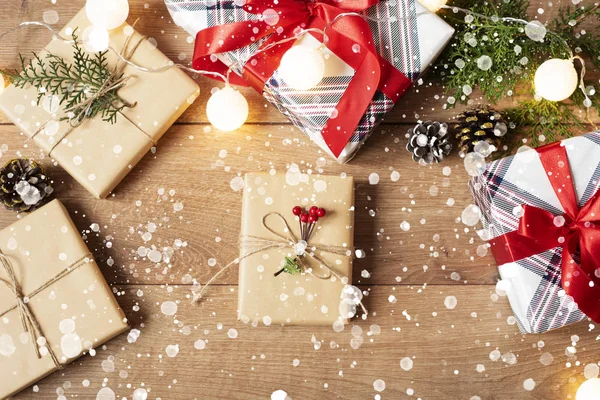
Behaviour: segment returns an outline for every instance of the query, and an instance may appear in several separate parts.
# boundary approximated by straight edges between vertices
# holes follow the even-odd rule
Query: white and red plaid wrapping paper
[[[549,181],[536,150],[527,150],[489,164],[483,174],[470,180],[470,187],[476,205],[480,208],[482,221],[484,226],[483,236],[487,241],[518,229],[523,204],[531,205],[548,211],[556,215],[562,215],[564,211]],[[498,266],[502,282],[502,288],[506,293],[522,333],[540,333],[580,321],[586,318],[571,297],[565,294],[561,286],[561,246],[536,255]],[[580,207],[586,204],[599,188],[600,182],[600,131],[562,141],[566,148],[573,177],[574,185]]]
[[[385,22],[369,22],[372,30],[376,47],[379,53],[412,81],[416,81],[426,68],[436,59],[452,36],[455,30],[436,15],[428,11],[415,0],[384,0],[365,12],[368,16],[389,20]],[[266,83],[263,90],[264,97],[326,152],[333,156],[321,135],[321,131],[332,115],[355,72],[352,68],[330,51],[326,63],[326,76],[320,84],[311,90],[298,91],[288,86],[275,72]],[[247,13],[241,8],[244,0],[164,0],[175,23],[193,36],[205,28],[228,23],[257,19],[256,15]],[[337,159],[341,164],[351,159],[395,103],[378,90],[346,147]],[[249,58],[266,39],[262,39],[247,47],[219,55],[220,60],[229,65],[235,64],[243,66]],[[300,41],[309,46],[317,47],[321,44],[311,35],[305,35]],[[233,68],[240,75],[242,68]]]

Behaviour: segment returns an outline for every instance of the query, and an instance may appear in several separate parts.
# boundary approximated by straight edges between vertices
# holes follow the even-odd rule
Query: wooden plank
[[[0,14],[0,33],[2,33],[20,21],[20,17],[23,11],[20,0],[8,0],[3,2],[2,7],[2,11]],[[7,36],[0,40],[0,68],[2,68],[13,65],[18,62],[19,41],[13,39],[17,36]]]
[[[130,23],[139,18],[136,28],[142,33],[156,40],[159,48],[176,62],[191,62],[193,51],[192,38],[180,28],[173,23],[163,0],[130,0]],[[386,117],[384,122],[388,124],[399,123],[411,123],[420,120],[452,121],[466,106],[459,106],[454,109],[444,109],[445,102],[444,89],[431,71],[424,75],[422,83],[416,85],[404,96]],[[48,2],[24,1],[21,14],[23,20],[42,20],[44,11],[55,10],[59,15],[59,22],[54,26],[60,28],[84,6],[85,0],[74,0],[67,2],[61,2],[53,5]],[[288,120],[275,108],[252,89],[246,88],[241,90],[250,104],[250,113],[248,122],[255,123],[265,122],[290,124]],[[201,88],[201,95],[195,103],[181,118],[179,122],[206,122],[205,107],[212,88],[221,86],[215,81],[201,77],[197,80]],[[46,45],[50,38],[49,33],[41,28],[28,28],[28,31],[21,31],[18,37],[19,51],[25,54],[39,50]],[[0,52],[0,66],[18,67],[18,59],[14,45],[9,50]],[[505,98],[500,101],[496,108],[502,109],[516,105],[514,98]],[[600,72],[590,68],[587,76],[591,82],[600,78]],[[477,91],[471,97],[473,104],[487,103]],[[18,1],[11,0],[12,9],[17,8]],[[600,118],[593,114],[593,121],[600,124]],[[8,121],[0,112],[0,123]],[[14,21],[6,22],[2,27],[14,25]],[[543,21],[557,11],[552,9],[552,13],[544,16]],[[535,15],[536,6],[531,12]]]
[[[505,322],[511,313],[505,299],[492,301],[493,288],[478,286],[395,287],[383,286],[370,288],[367,306],[377,313],[364,321],[355,321],[339,334],[329,328],[264,326],[261,321],[256,328],[235,321],[236,287],[215,287],[209,290],[204,303],[189,305],[189,285],[165,286],[128,286],[119,288],[119,301],[129,317],[132,328],[142,331],[137,342],[129,344],[126,333],[110,342],[93,357],[87,356],[38,383],[38,393],[28,389],[15,399],[50,399],[64,393],[65,397],[94,398],[102,385],[111,388],[118,398],[130,398],[135,388],[144,387],[149,391],[148,399],[268,399],[273,391],[283,389],[294,399],[362,399],[375,397],[374,381],[381,378],[385,383],[384,399],[468,399],[478,396],[482,399],[554,399],[573,398],[577,385],[583,381],[582,372],[585,364],[598,362],[600,344],[584,323],[542,335],[521,336],[516,326]],[[162,314],[161,305],[166,301],[178,302],[177,314],[170,316]],[[456,308],[449,311],[444,305],[445,297],[452,295],[458,300]],[[406,372],[399,363],[406,356],[412,359],[414,367]],[[179,352],[173,359],[165,354],[168,345],[179,347]],[[534,391],[526,391],[523,385],[528,378],[535,381]],[[352,349],[353,336],[365,341],[358,350]],[[571,340],[575,340],[576,355],[565,355],[565,349],[572,345]],[[196,350],[193,344],[199,340],[205,341],[205,350]],[[228,337],[229,329],[236,329],[238,337],[233,340]],[[399,301],[394,304],[387,301],[391,294]],[[544,366],[539,360],[551,360],[551,365]],[[89,380],[89,387],[82,386],[83,380]]]
[[[496,266],[489,254],[479,258],[477,248],[483,243],[460,220],[461,211],[471,202],[466,186],[468,176],[456,154],[440,166],[418,167],[405,152],[404,133],[418,119],[451,120],[458,110],[443,110],[442,86],[429,73],[422,84],[410,89],[350,165],[338,165],[321,152],[277,111],[251,89],[243,89],[251,108],[249,123],[236,133],[222,134],[207,127],[204,107],[215,82],[200,77],[201,97],[160,142],[156,152],[148,154],[106,201],[95,200],[48,157],[44,161],[55,180],[56,196],[66,204],[111,284],[133,327],[142,331],[137,342],[129,344],[125,334],[109,343],[93,357],[88,356],[37,384],[39,392],[29,389],[16,398],[95,397],[102,385],[112,388],[118,398],[131,397],[134,388],[149,388],[149,398],[247,399],[268,398],[274,390],[285,389],[293,399],[372,398],[377,394],[372,385],[377,378],[386,381],[382,398],[407,399],[536,399],[573,398],[586,364],[599,362],[600,344],[593,324],[582,323],[542,335],[521,336],[516,326],[507,322],[512,314],[505,298],[495,299]],[[367,258],[357,260],[354,273],[362,288],[371,292],[365,303],[372,313],[367,321],[355,321],[340,334],[330,328],[259,326],[254,328],[235,321],[237,273],[228,274],[206,294],[210,296],[198,305],[189,305],[190,278],[205,282],[218,268],[236,256],[242,194],[231,189],[230,179],[251,171],[285,171],[295,162],[304,170],[357,177],[356,246],[365,250]],[[138,30],[156,40],[159,46],[171,59],[189,61],[193,50],[186,34],[172,23],[162,0],[131,0],[131,22],[139,17]],[[1,30],[24,20],[42,20],[44,11],[57,10],[60,27],[84,5],[84,0],[61,1],[6,0],[0,18]],[[39,29],[12,35],[0,45],[0,66],[16,66],[17,54],[41,49],[50,37]],[[0,162],[19,155],[41,158],[42,153],[0,114],[0,145],[6,144]],[[170,264],[153,264],[137,255],[138,246],[173,247],[177,238],[188,244],[176,251]],[[351,347],[353,325],[361,328],[364,342],[358,351]],[[162,314],[160,306],[167,300],[178,302],[178,313],[170,317]],[[0,226],[8,226],[16,215],[1,209]],[[158,225],[149,242],[140,238],[150,223]],[[402,358],[412,357],[415,365],[409,372],[399,368]],[[443,305],[447,296],[456,296],[459,305],[451,311]],[[167,345],[179,345],[179,353],[174,359],[166,355]],[[536,382],[534,391],[526,391],[523,385],[528,378]],[[193,349],[198,339],[207,340],[205,350]],[[380,327],[381,335],[368,335],[372,323]],[[232,340],[226,335],[231,327],[237,329],[238,337]],[[381,178],[377,185],[368,184],[373,172]],[[546,8],[543,20],[553,15],[557,7]],[[401,221],[411,222],[410,231],[400,229]],[[398,182],[391,181],[391,171],[400,171]],[[531,16],[543,4],[532,1]],[[500,102],[500,110],[512,104],[511,98]],[[173,204],[181,201],[184,209],[176,213]],[[369,270],[371,278],[360,278],[362,270]],[[100,224],[99,233],[90,230],[92,223]],[[210,268],[208,259],[215,258],[218,264]],[[600,77],[597,71],[591,71],[591,80]],[[450,167],[450,176],[443,174],[443,167]]]
[[[112,257],[116,264],[104,268],[108,281],[115,283],[162,283],[172,276],[179,282],[182,275],[190,273],[201,282],[206,281],[218,268],[236,258],[241,208],[241,193],[231,190],[230,180],[247,172],[275,170],[284,174],[292,163],[297,163],[302,170],[334,174],[346,173],[356,178],[356,247],[364,250],[367,257],[357,260],[354,275],[363,284],[396,283],[398,279],[407,284],[430,283],[454,283],[451,274],[461,282],[494,284],[498,273],[490,256],[477,257],[477,247],[484,244],[459,219],[463,210],[472,200],[466,185],[468,178],[460,158],[456,155],[442,165],[419,167],[405,150],[404,125],[377,132],[351,164],[341,165],[318,153],[315,146],[306,138],[288,127],[246,125],[238,134],[204,133],[201,126],[177,125],[161,140],[155,154],[149,153],[118,187],[113,197],[100,201],[94,199],[59,167],[45,160],[50,175],[54,177],[56,197],[65,202],[80,229],[86,232],[89,244],[101,262]],[[39,158],[41,153],[33,143],[23,149],[24,137],[12,126],[0,126],[0,143],[9,146],[2,158],[3,162],[18,154]],[[175,238],[188,243],[176,254],[167,273],[164,265],[154,265],[137,255],[138,246],[174,247]],[[158,226],[150,241],[144,242],[141,237],[150,222]],[[3,209],[0,213],[0,223],[6,227],[16,216]],[[237,283],[237,274],[231,273],[222,283]],[[99,234],[91,232],[89,226],[95,222],[101,226]],[[381,179],[377,185],[368,184],[373,173]],[[395,183],[391,178],[392,171],[400,171],[400,179]],[[410,222],[411,230],[403,231],[400,227],[403,221]],[[370,271],[372,278],[360,279],[362,270]],[[183,210],[175,213],[173,204],[183,203]],[[217,267],[208,267],[209,258],[217,259]],[[449,198],[455,203],[448,207]],[[150,267],[151,273],[142,272]]]

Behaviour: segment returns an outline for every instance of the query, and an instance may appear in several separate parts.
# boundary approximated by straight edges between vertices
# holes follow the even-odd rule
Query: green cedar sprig
[[[35,53],[29,65],[20,53],[21,70],[4,69],[0,71],[15,86],[21,88],[32,86],[38,89],[37,104],[39,105],[43,97],[48,94],[53,94],[58,96],[65,110],[69,110],[72,118],[70,123],[77,125],[85,119],[91,119],[100,114],[103,120],[112,124],[116,122],[119,113],[124,109],[133,106],[118,95],[118,90],[124,85],[123,74],[114,74],[109,68],[106,57],[108,50],[91,55],[82,49],[79,44],[77,33],[72,34],[74,53],[74,60],[72,64],[66,62],[63,58],[49,53],[42,56]],[[92,101],[86,102],[97,93],[101,94]],[[69,115],[61,119],[68,120]]]
[[[474,16],[466,19],[464,14],[446,10],[441,16],[457,30],[452,41],[438,61],[436,67],[449,97],[453,97],[456,102],[468,103],[471,91],[478,87],[488,102],[495,103],[504,98],[518,96],[517,105],[504,112],[508,118],[534,146],[540,144],[540,138],[545,137],[547,142],[571,136],[583,126],[581,120],[585,119],[586,112],[582,105],[584,97],[579,88],[571,97],[570,102],[555,103],[544,100],[536,101],[532,78],[540,64],[550,58],[570,58],[570,48],[575,54],[587,56],[596,66],[600,68],[600,23],[600,4],[586,6],[561,7],[557,16],[547,26],[548,31],[543,42],[532,41],[525,33],[525,27],[522,23],[496,22]],[[479,1],[474,4],[467,0],[454,0],[451,5],[464,8],[488,16],[510,17],[525,20],[532,20],[527,14],[529,0],[497,0]],[[476,62],[482,55],[492,58],[492,67],[487,70],[480,69]],[[591,19],[596,19],[595,27],[582,34],[579,25]],[[600,103],[592,97],[592,107],[600,110]],[[451,108],[454,103],[451,99],[447,106]],[[575,105],[581,110],[573,110]]]
[[[600,48],[600,10],[600,2],[590,7],[581,7],[569,6],[561,7],[557,16],[551,23],[549,29],[561,35],[577,53],[581,52],[589,56],[590,60],[596,67],[600,67],[600,59],[597,52]],[[590,18],[597,20],[591,29],[586,29],[585,34],[580,33],[580,24],[585,21],[589,21]]]
[[[525,33],[525,27],[522,23],[497,22],[470,16],[472,22],[465,22],[465,15],[447,10],[442,16],[457,29],[454,37],[438,63],[437,68],[448,93],[458,101],[465,102],[469,99],[469,88],[479,88],[489,102],[495,103],[502,98],[516,94],[519,85],[530,82],[538,66],[549,57],[568,58],[569,50],[559,38],[550,34],[546,35],[544,43],[536,42],[528,38]],[[528,0],[513,1],[493,0],[486,2],[478,2],[467,9],[488,16],[509,17],[528,20],[526,11],[529,4]],[[492,67],[485,71],[478,66],[477,60],[484,56],[491,57]]]
[[[277,276],[284,272],[293,275],[303,272],[301,267],[298,263],[297,259],[290,257],[285,256],[285,263],[282,269],[281,269],[273,275]]]
[[[554,102],[543,99],[542,100],[528,99],[520,102],[517,106],[508,109],[504,112],[506,119],[519,126],[519,131],[523,137],[529,139],[529,145],[536,147],[540,145],[554,142],[563,138],[567,138],[573,136],[577,133],[585,133],[585,126],[581,121],[582,115],[567,104],[563,102]]]

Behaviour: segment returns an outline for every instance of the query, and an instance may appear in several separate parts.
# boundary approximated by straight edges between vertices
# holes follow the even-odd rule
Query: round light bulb
[[[228,132],[238,129],[244,124],[248,117],[248,104],[244,96],[237,90],[227,85],[224,88],[214,92],[208,101],[206,111],[209,122],[216,128],[222,131]]]
[[[319,84],[324,77],[325,71],[325,60],[320,50],[302,45],[297,45],[290,48],[283,56],[278,69],[278,73],[285,83],[291,87],[298,90],[307,90],[312,88]]]
[[[577,88],[578,82],[578,75],[572,60],[556,59],[550,59],[541,64],[535,73],[534,82],[536,94],[549,101],[561,101],[567,99],[574,93]]]
[[[447,4],[447,0],[418,0],[419,3],[433,13],[435,13]]]
[[[88,18],[94,26],[110,30],[117,28],[125,22],[129,14],[129,5],[128,0],[87,0],[85,9]]]
[[[576,396],[576,400],[600,400],[600,378],[593,378],[588,380],[581,385],[577,391]]]
[[[82,35],[82,39],[85,50],[91,53],[101,52],[106,50],[109,46],[110,39],[108,30],[101,28],[93,26],[89,26],[83,31]]]

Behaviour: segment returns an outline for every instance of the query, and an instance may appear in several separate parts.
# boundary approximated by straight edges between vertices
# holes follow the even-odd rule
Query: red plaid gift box
[[[341,144],[334,148],[324,136],[324,131],[330,122],[338,117],[340,122],[352,116],[339,114],[338,108],[349,85],[356,77],[356,70],[334,53],[326,49],[326,77],[315,87],[308,90],[297,90],[290,87],[279,75],[276,69],[260,83],[260,89],[265,97],[326,152],[342,163],[349,161],[392,107],[397,99],[422,73],[437,57],[455,31],[439,17],[431,13],[414,0],[381,1],[362,13],[386,22],[370,21],[369,25],[373,36],[373,43],[378,55],[407,81],[399,93],[389,96],[381,90],[375,90],[373,96],[368,98],[364,115],[354,115],[357,122]],[[254,22],[260,19],[259,15],[247,12],[243,8],[244,0],[164,0],[176,24],[182,27],[192,36],[208,28],[244,21]],[[247,46],[217,55],[218,59],[231,67],[237,74],[242,75],[249,59],[269,38],[264,36]],[[322,43],[310,35],[305,35],[298,41],[307,46],[318,48]],[[396,85],[399,79],[391,79]]]
[[[481,175],[473,178],[470,185],[476,204],[480,210],[484,227],[482,237],[487,240],[498,264],[501,278],[497,289],[507,295],[520,328],[525,333],[540,333],[580,321],[588,317],[600,323],[600,220],[600,194],[598,190],[600,183],[600,132],[594,132],[584,136],[572,138],[534,150],[530,150],[490,163]]]

